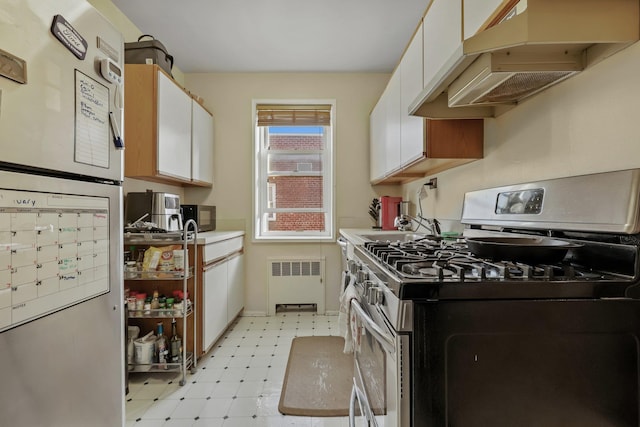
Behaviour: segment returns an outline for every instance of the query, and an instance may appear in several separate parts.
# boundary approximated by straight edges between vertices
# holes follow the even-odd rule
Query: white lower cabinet
[[[227,328],[244,307],[244,284],[245,278],[244,267],[243,236],[237,236],[201,246],[202,263],[203,267],[201,271],[202,276],[200,292],[203,308],[200,320],[201,342],[200,355],[207,353]]]
[[[228,323],[227,312],[227,273],[228,267],[227,262],[223,262],[204,269],[202,302],[204,302],[203,313],[204,317],[203,326],[203,347],[206,352],[212,346],[220,335],[226,328]]]
[[[240,312],[244,306],[244,254],[241,253],[229,259],[227,273],[228,282],[227,293],[227,322],[230,323]]]

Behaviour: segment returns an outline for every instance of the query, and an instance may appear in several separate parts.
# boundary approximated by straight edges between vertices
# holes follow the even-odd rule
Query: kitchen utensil
[[[499,261],[519,261],[531,263],[553,263],[561,261],[570,249],[580,248],[582,245],[572,243],[561,240],[543,237],[468,237],[466,241],[469,249],[474,255]]]

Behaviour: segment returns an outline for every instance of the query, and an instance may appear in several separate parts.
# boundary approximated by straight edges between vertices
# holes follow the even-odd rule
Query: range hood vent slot
[[[569,77],[583,69],[583,55],[579,53],[571,55],[565,52],[533,55],[515,55],[496,53],[485,53],[475,60],[448,88],[448,103],[450,107],[473,105],[508,104],[517,102]]]
[[[476,103],[498,103],[509,102],[515,98],[522,99],[557,81],[570,76],[574,72],[549,72],[543,73],[535,72],[513,74],[499,85],[487,93],[484,97],[477,100]]]

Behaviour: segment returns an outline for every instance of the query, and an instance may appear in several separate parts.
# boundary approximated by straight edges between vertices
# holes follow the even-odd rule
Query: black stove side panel
[[[640,300],[535,300],[531,301],[496,301],[414,302],[414,319],[412,371],[412,417],[414,426],[439,427],[639,427]]]

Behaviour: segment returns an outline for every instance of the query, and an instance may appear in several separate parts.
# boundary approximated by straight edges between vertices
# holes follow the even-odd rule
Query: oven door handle
[[[356,427],[355,416],[355,406],[358,399],[358,393],[357,386],[354,384],[352,388],[349,407],[349,427]]]
[[[389,354],[394,354],[396,350],[395,340],[393,336],[387,333],[380,328],[362,308],[358,301],[355,299],[351,299],[351,308],[362,321],[364,326],[384,348]]]
[[[372,412],[368,404],[368,399],[365,393],[358,387],[354,377],[354,382],[351,394],[349,408],[349,427],[356,427],[356,420],[355,414],[356,404],[358,404],[361,412],[365,419],[368,427],[377,427],[378,425]]]

